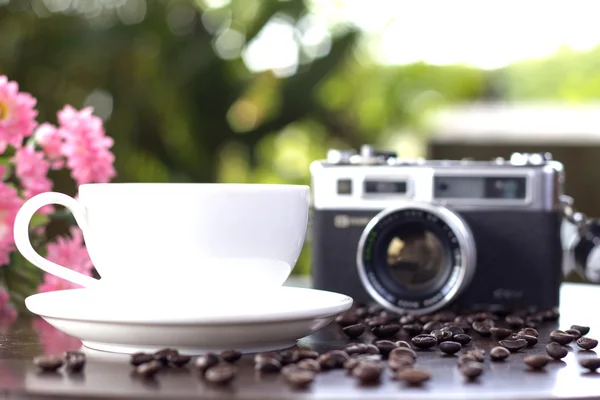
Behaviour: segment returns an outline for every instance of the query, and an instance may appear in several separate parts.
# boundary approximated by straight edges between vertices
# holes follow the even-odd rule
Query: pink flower
[[[9,81],[6,76],[0,76],[0,153],[4,153],[9,144],[18,149],[22,146],[24,138],[31,136],[36,125],[35,119],[38,114],[35,108],[37,100],[28,93],[20,93],[17,82]]]
[[[2,288],[0,288],[0,323],[12,322],[16,319],[17,315],[16,311],[9,302],[10,298],[9,294]]]
[[[58,119],[62,136],[65,141],[61,151],[67,157],[67,164],[71,171],[72,177],[79,185],[92,182],[105,183],[111,180],[116,174],[113,164],[114,156],[110,150],[113,144],[113,139],[105,135],[102,120],[92,114],[92,109],[88,108],[78,111],[67,105],[58,113]]]
[[[13,160],[16,166],[15,172],[24,191],[25,198],[29,198],[40,193],[46,192],[52,190],[52,182],[48,177],[48,173],[50,166],[49,162],[45,160],[43,152],[37,152],[31,147],[27,146],[17,150]]]
[[[84,274],[90,276],[93,268],[93,264],[90,258],[84,243],[82,231],[77,227],[70,228],[71,237],[65,236],[58,237],[55,243],[48,244],[46,258],[55,263],[67,267]],[[44,276],[44,281],[38,288],[38,292],[43,292],[75,288],[80,286],[47,273]]]
[[[22,201],[18,194],[17,190],[13,187],[3,182],[0,182],[0,266],[8,264],[10,253],[15,250],[13,235],[13,231],[14,221],[17,213],[22,204]]]
[[[62,153],[63,139],[60,130],[51,124],[47,123],[39,125],[34,134],[36,141],[42,148],[48,160],[50,160],[52,169],[61,169],[64,165],[64,158]]]

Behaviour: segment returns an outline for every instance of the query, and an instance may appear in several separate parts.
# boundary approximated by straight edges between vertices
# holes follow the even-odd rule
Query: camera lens
[[[358,246],[357,261],[359,275],[364,286],[373,298],[389,309],[396,311],[409,311],[415,313],[427,313],[441,308],[451,302],[469,283],[475,268],[475,247],[470,230],[460,216],[444,207],[427,204],[412,203],[405,206],[386,209],[374,217],[364,230]]]

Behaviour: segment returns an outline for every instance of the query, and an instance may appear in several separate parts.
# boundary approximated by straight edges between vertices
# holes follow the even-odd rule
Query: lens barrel
[[[376,215],[365,228],[360,238],[357,253],[357,268],[362,284],[373,299],[389,310],[417,314],[426,314],[440,309],[452,302],[469,284],[475,269],[476,249],[471,230],[460,216],[446,207],[425,203],[412,202],[404,205],[387,208]]]

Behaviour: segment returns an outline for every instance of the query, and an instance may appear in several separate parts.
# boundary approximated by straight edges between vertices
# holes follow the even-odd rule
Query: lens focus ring
[[[385,209],[375,216],[366,227],[360,238],[357,254],[357,264],[359,276],[364,287],[371,296],[384,307],[397,312],[410,312],[416,314],[423,314],[435,311],[447,305],[461,293],[470,282],[475,269],[476,249],[470,229],[461,217],[445,207],[428,204],[411,203],[404,206]]]

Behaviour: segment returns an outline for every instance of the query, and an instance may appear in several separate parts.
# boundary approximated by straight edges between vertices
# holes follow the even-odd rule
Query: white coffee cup
[[[188,184],[166,183],[109,183],[105,184],[86,184],[79,187],[78,200],[62,193],[50,192],[39,194],[26,201],[17,214],[14,226],[14,237],[17,248],[26,259],[46,272],[85,287],[112,287],[167,288],[171,290],[208,290],[221,288],[223,284],[239,288],[280,286],[287,279],[295,265],[302,249],[307,229],[310,192],[309,186],[268,184]],[[101,278],[96,279],[56,264],[44,258],[35,251],[29,240],[29,222],[37,210],[48,204],[62,205],[71,211],[82,231],[90,257]]]

